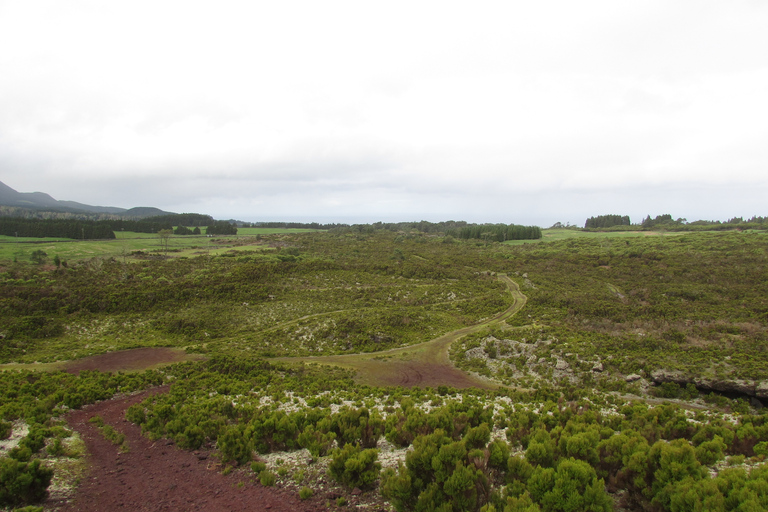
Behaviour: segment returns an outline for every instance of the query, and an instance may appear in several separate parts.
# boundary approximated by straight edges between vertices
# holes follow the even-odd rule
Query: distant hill
[[[46,193],[41,192],[21,193],[0,182],[0,207],[12,207],[3,209],[2,215],[24,216],[25,211],[33,212],[39,215],[44,212],[49,212],[59,214],[81,215],[88,218],[105,216],[129,219],[141,219],[154,216],[171,214],[174,212],[168,212],[152,207],[136,207],[129,209],[106,206],[94,206],[71,201],[57,200]]]

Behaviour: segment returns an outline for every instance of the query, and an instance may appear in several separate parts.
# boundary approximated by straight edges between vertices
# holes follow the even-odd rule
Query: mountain
[[[0,206],[20,208],[27,210],[76,214],[91,214],[116,216],[126,218],[137,219],[160,215],[164,215],[173,213],[150,207],[137,207],[129,209],[105,206],[93,206],[71,201],[57,200],[48,194],[41,192],[21,193],[0,182]]]

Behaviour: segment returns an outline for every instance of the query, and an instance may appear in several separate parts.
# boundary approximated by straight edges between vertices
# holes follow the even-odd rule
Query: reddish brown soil
[[[325,504],[329,497],[318,493],[309,500],[300,501],[295,490],[262,487],[253,472],[237,470],[225,476],[217,459],[207,450],[192,452],[179,449],[167,440],[151,441],[141,435],[139,427],[125,420],[124,413],[129,406],[142,400],[152,393],[164,392],[163,387],[148,392],[98,403],[70,413],[67,418],[68,425],[80,434],[86,445],[89,456],[89,470],[78,487],[74,498],[64,503],[45,503],[60,512],[133,511],[184,511],[203,510],[211,512],[250,511],[304,511],[325,510]],[[125,434],[129,453],[120,453],[117,446],[104,438],[96,426],[87,421],[95,415],[101,416],[106,424]]]
[[[445,385],[459,389],[474,387],[490,387],[490,385],[470,375],[455,367],[441,364],[417,361],[411,362],[383,362],[383,366],[389,366],[388,370],[382,370],[377,374],[378,380],[377,385],[412,387],[437,387],[441,385]],[[364,375],[359,379],[364,380]]]
[[[72,373],[78,373],[83,370],[98,370],[104,372],[131,371],[143,370],[157,366],[199,358],[199,356],[188,354],[178,349],[166,348],[137,348],[87,357],[69,362],[65,366],[66,371]]]

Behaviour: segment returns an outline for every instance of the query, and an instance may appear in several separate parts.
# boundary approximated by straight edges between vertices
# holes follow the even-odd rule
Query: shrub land
[[[331,508],[367,495],[381,496],[396,510],[570,511],[575,510],[768,510],[768,415],[760,402],[768,397],[768,237],[750,232],[688,233],[672,237],[655,236],[574,238],[512,247],[483,232],[470,239],[416,232],[344,230],[242,237],[217,256],[84,259],[63,265],[8,260],[0,271],[0,362],[21,364],[50,363],[136,347],[182,347],[207,359],[127,374],[83,371],[78,374],[13,369],[0,373],[0,435],[11,438],[22,426],[28,433],[1,457],[0,506],[21,506],[43,500],[52,476],[50,458],[62,456],[62,441],[70,435],[61,419],[66,410],[135,390],[170,383],[169,389],[129,408],[125,416],[152,439],[168,439],[184,450],[215,449],[226,471],[256,472],[263,485],[291,486],[303,500],[324,492],[319,482],[328,477],[350,494],[327,499]],[[488,389],[373,387],[351,369],[271,359],[362,353],[386,359],[389,350],[421,343],[470,326],[449,348],[453,364],[486,379]],[[502,323],[487,321],[513,305],[514,299],[496,273],[511,277],[528,299],[522,310]],[[103,436],[126,449],[118,431],[99,424]],[[308,463],[291,466],[284,461],[302,449]]]

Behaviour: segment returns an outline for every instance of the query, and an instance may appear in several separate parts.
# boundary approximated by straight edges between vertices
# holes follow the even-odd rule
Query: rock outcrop
[[[651,377],[655,384],[661,384],[667,382],[673,382],[683,386],[692,383],[700,390],[705,390],[729,393],[736,393],[744,395],[763,399],[768,398],[768,381],[761,381],[737,379],[725,379],[705,377],[694,377],[687,375],[680,371],[660,369],[652,372]]]

